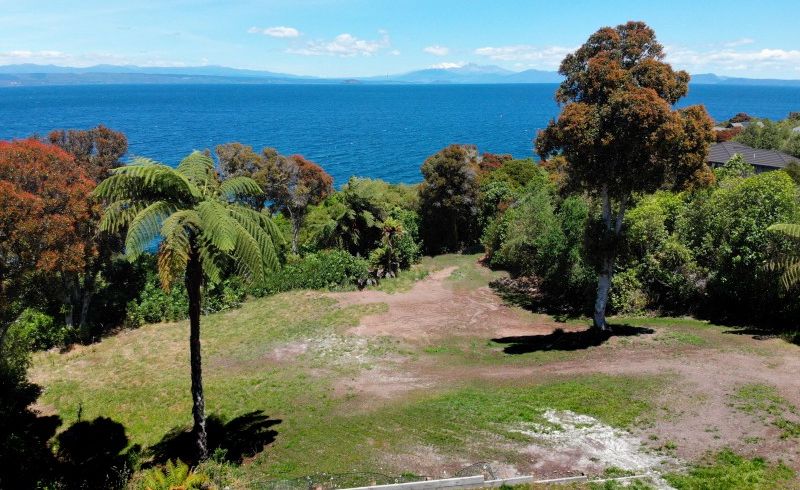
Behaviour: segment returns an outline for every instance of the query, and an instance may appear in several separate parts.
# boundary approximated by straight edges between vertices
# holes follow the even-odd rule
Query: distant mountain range
[[[347,78],[324,78],[254,70],[240,69],[214,65],[189,67],[143,67],[132,65],[99,65],[88,67],[65,67],[53,65],[17,64],[0,66],[0,87],[48,85],[141,84],[337,84],[485,84],[508,83],[558,83],[563,79],[557,72],[532,69],[518,72],[491,65],[468,64],[456,67],[423,69],[400,74],[382,76]],[[692,77],[693,84],[800,86],[800,80],[755,79],[726,77],[710,74],[699,74]]]

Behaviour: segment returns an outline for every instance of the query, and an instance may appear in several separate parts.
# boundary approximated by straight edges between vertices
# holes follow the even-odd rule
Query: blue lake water
[[[483,152],[510,153],[517,157],[533,157],[532,139],[559,110],[552,98],[557,85],[534,84],[526,85],[419,85],[397,86],[361,85],[126,85],[0,88],[0,139],[19,138],[37,133],[42,135],[55,128],[88,128],[101,123],[127,134],[130,153],[174,164],[193,149],[211,148],[224,142],[239,141],[256,147],[271,146],[286,154],[300,153],[324,166],[340,186],[351,175],[375,177],[394,182],[416,182],[422,179],[418,169],[426,156],[451,143],[473,143]],[[710,86],[694,86],[680,105],[704,104],[713,118],[723,120],[739,112],[776,119],[787,117],[788,111],[800,111],[800,87]]]

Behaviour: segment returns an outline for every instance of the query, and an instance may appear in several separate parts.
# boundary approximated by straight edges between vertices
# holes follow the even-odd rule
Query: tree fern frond
[[[786,289],[789,289],[800,282],[800,261],[795,259],[793,260],[788,260],[784,261],[780,268],[784,272],[781,276],[781,282]]]
[[[265,229],[263,223],[261,213],[249,212],[241,207],[237,207],[231,206],[229,209],[233,218],[237,220],[242,227],[256,240],[260,249],[261,253],[264,271],[275,271],[280,267],[275,245],[270,234]]]
[[[225,199],[230,201],[244,197],[254,197],[263,194],[263,191],[256,181],[249,177],[241,176],[229,178],[222,182],[219,188],[220,195]]]
[[[286,238],[283,233],[273,220],[266,210],[259,212],[262,226],[269,235],[273,243],[278,246],[283,246],[288,243]]]
[[[219,264],[223,258],[221,253],[215,249],[212,244],[207,244],[204,246],[199,247],[199,252],[201,265],[203,272],[209,283],[214,284],[221,282],[223,278],[223,271]]]
[[[196,211],[189,209],[181,210],[175,212],[163,221],[161,233],[165,240],[176,232],[176,228],[183,228],[188,233],[199,234],[201,227],[201,221]]]
[[[207,200],[198,204],[197,211],[202,223],[202,234],[222,252],[231,252],[236,245],[236,237],[237,231],[233,224],[226,206],[217,201],[211,200]]]
[[[127,226],[140,211],[144,208],[143,204],[129,199],[124,199],[115,201],[108,205],[104,211],[99,223],[99,229],[106,232],[117,233]]]
[[[151,204],[136,214],[130,223],[125,244],[126,254],[132,259],[137,257],[157,238],[162,222],[172,214],[177,208],[172,204],[161,200]]]
[[[201,188],[215,189],[219,187],[219,183],[214,168],[214,161],[210,156],[195,150],[181,161],[176,169],[177,172]]]
[[[768,231],[777,232],[792,238],[800,239],[800,224],[786,223],[777,223],[779,224],[774,224],[768,227]]]
[[[178,210],[164,220],[161,229],[162,241],[159,248],[158,257],[158,272],[162,288],[168,291],[172,284],[183,275],[192,247],[192,241],[199,234],[201,225],[199,215],[193,210]]]
[[[256,239],[235,219],[230,220],[236,230],[236,244],[231,253],[240,269],[240,274],[245,277],[248,281],[258,283],[264,280],[265,274],[264,258],[262,256],[261,249]]]
[[[200,189],[184,175],[169,166],[148,160],[144,163],[135,163],[140,160],[136,160],[131,164],[112,170],[113,175],[105,180],[111,180],[110,187],[116,196],[127,197],[135,192],[171,196],[175,198],[188,200],[200,198],[201,194]]]

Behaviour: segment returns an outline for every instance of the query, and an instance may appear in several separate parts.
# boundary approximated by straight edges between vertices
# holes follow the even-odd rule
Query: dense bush
[[[138,326],[145,323],[150,323],[181,320],[187,318],[189,305],[186,289],[182,284],[176,285],[167,292],[161,288],[154,274],[146,284],[136,300],[130,302],[128,306],[126,323],[130,326]],[[202,298],[202,310],[204,314],[212,313],[238,307],[247,295],[247,290],[241,282],[235,279],[228,279],[219,284],[207,288]]]
[[[797,308],[797,301],[785,296],[778,282],[779,272],[767,269],[766,263],[777,255],[789,250],[794,245],[780,237],[767,232],[767,227],[778,222],[799,222],[800,212],[795,184],[785,172],[766,172],[747,178],[734,178],[721,182],[719,186],[707,192],[698,194],[689,204],[680,232],[687,246],[692,250],[699,265],[707,270],[706,298],[703,305],[706,314],[731,321],[773,321],[779,318],[789,318]]]
[[[484,230],[482,242],[486,250],[489,265],[507,269],[515,276],[535,277],[544,303],[532,306],[565,310],[584,310],[594,282],[594,273],[587,264],[583,245],[589,210],[586,200],[578,196],[561,199],[555,194],[553,186],[548,179],[536,177],[530,180],[526,186],[515,193],[517,197],[507,210],[491,220]]]
[[[419,214],[415,211],[401,208],[395,208],[390,214],[392,218],[400,222],[402,226],[403,231],[397,239],[394,246],[400,268],[404,269],[419,261],[421,254],[421,249],[419,232],[420,220]]]
[[[756,121],[751,121],[749,125],[735,137],[736,141],[755,148],[778,150],[787,153],[796,157],[800,157],[800,133],[791,131],[794,128],[800,126],[800,120],[790,117],[784,120],[775,122],[767,119]]]
[[[297,257],[290,258],[288,263],[278,272],[269,276],[264,286],[259,287],[254,291],[259,295],[270,294],[297,289],[335,289],[346,288],[365,283],[369,275],[369,264],[365,259],[357,258],[345,251],[333,249],[310,254],[301,258]]]
[[[783,324],[795,322],[800,305],[794,294],[782,291],[778,278],[780,272],[768,270],[767,262],[789,251],[792,244],[766,230],[774,222],[800,222],[800,207],[796,185],[787,172],[779,171],[753,175],[752,167],[734,158],[730,163],[716,171],[717,183],[709,188],[680,193],[664,192],[638,197],[625,217],[609,305],[612,311],[619,313],[654,311],[669,314],[699,314],[718,321]],[[593,200],[579,194],[561,198],[547,182],[534,178],[521,190],[512,191],[506,181],[498,181],[482,186],[482,200],[506,203],[507,209],[499,206],[485,228],[482,239],[490,265],[507,269],[515,276],[533,278],[536,285],[536,307],[546,310],[586,312],[590,308],[595,276],[596,251],[588,247],[586,237],[596,233],[597,211]]]
[[[15,331],[13,335],[19,335],[22,340],[33,350],[42,350],[61,345],[66,341],[69,333],[68,329],[64,325],[56,323],[53,317],[42,312],[31,308],[28,308],[23,311],[10,328]]]
[[[480,237],[476,219],[478,212],[478,183],[479,161],[477,148],[470,145],[451,145],[426,159],[421,168],[424,180],[420,188],[420,213],[422,220],[422,232],[425,248],[430,253],[438,253],[458,251],[474,245]]]

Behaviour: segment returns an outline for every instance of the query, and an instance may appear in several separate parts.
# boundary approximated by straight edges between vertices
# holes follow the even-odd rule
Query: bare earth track
[[[358,394],[352,408],[366,410],[406,397],[463,383],[547,379],[553,376],[599,373],[613,375],[667,375],[672,378],[668,391],[658,394],[655,401],[662,411],[648,425],[634,429],[632,436],[640,440],[639,456],[656,451],[665,444],[676,449],[666,452],[673,466],[682,461],[696,460],[708,452],[726,447],[747,455],[760,455],[772,460],[780,459],[795,469],[800,469],[800,445],[796,438],[780,438],[781,430],[757,416],[742,414],[731,400],[738,387],[749,384],[776,386],[779,395],[795,406],[800,406],[800,358],[797,348],[778,339],[758,340],[718,328],[700,332],[707,341],[698,346],[672,342],[670,329],[656,325],[652,334],[628,338],[613,337],[603,345],[587,348],[578,356],[546,363],[493,365],[484,363],[454,365],[441,362],[436,356],[385,359],[375,368],[338,382],[337,392]],[[413,345],[431,345],[439,341],[461,337],[488,339],[513,336],[548,335],[558,328],[568,331],[582,331],[586,326],[558,323],[546,315],[536,315],[508,305],[485,284],[476,288],[457,288],[449,278],[457,267],[448,267],[433,273],[405,292],[391,294],[375,291],[330,294],[341,306],[358,304],[387,303],[386,312],[363,317],[359,325],[346,332],[353,336],[389,336]],[[505,469],[508,474],[534,471],[538,474],[558,476],[602,469],[597,454],[589,455],[577,444],[555,452],[552,440],[538,447],[519,448],[531,455],[530,464]],[[447,468],[456,468],[465,461],[450,461],[428,448],[417,448],[424,457],[407,456],[405,463],[423,466],[422,470],[447,472]],[[611,444],[605,449],[610,453],[620,451],[619,441],[591,440],[590,445]]]

